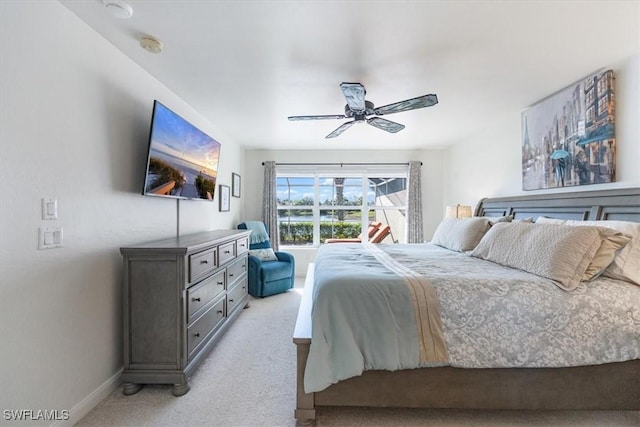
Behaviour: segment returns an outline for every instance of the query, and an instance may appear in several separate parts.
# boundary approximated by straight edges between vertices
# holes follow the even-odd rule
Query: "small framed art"
[[[239,198],[241,195],[241,178],[240,174],[232,173],[232,196],[235,197]]]
[[[220,192],[219,205],[219,211],[222,212],[226,212],[230,211],[230,187],[226,185],[219,185]]]

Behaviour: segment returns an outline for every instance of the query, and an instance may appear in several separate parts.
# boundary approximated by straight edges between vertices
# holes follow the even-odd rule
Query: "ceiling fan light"
[[[140,46],[147,51],[154,54],[158,54],[162,52],[163,44],[159,40],[152,36],[146,35],[140,38]]]
[[[120,19],[128,19],[132,17],[133,13],[132,7],[128,4],[121,0],[103,0],[103,4],[110,14]]]

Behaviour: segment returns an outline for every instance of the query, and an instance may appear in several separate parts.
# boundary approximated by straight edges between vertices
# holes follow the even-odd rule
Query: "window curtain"
[[[421,161],[409,161],[408,182],[407,211],[407,229],[406,243],[423,243],[423,225],[422,202],[421,175]]]
[[[262,219],[268,229],[270,236],[271,244],[274,250],[277,251],[279,247],[279,231],[278,224],[277,201],[276,174],[276,161],[264,161],[264,168],[263,195],[263,208]]]

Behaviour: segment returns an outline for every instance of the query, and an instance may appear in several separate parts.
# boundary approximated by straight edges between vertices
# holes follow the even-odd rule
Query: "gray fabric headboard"
[[[640,222],[640,188],[628,188],[577,192],[528,195],[482,199],[475,208],[475,216],[500,216],[513,215],[515,219],[523,219],[531,216],[534,220],[539,216],[564,219],[583,220],[616,220]]]

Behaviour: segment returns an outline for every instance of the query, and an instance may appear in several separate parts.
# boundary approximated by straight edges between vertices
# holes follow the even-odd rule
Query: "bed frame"
[[[533,368],[469,369],[445,367],[391,371],[365,371],[361,376],[341,381],[319,392],[305,394],[303,384],[304,373],[311,340],[311,317],[313,281],[313,263],[308,269],[303,296],[294,332],[293,341],[297,348],[297,401],[295,416],[299,425],[312,424],[316,417],[316,408],[324,406],[356,406],[379,407],[494,409],[564,410],[569,409],[589,409],[640,410],[640,360],[592,366],[561,368]],[[640,222],[640,188],[621,189],[494,198],[486,198],[480,201],[475,210],[476,216],[497,216],[512,215],[517,219],[542,216],[580,220],[619,220]]]

